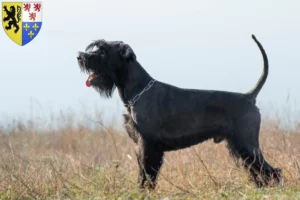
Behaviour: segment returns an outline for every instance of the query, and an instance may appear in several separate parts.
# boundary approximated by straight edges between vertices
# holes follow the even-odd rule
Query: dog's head
[[[87,83],[94,87],[101,95],[107,97],[111,97],[115,88],[120,82],[124,75],[124,71],[128,64],[135,61],[136,57],[133,51],[130,46],[120,41],[112,41],[110,42],[102,40],[98,40],[88,45],[85,52],[79,52],[77,59],[81,70],[89,75]]]

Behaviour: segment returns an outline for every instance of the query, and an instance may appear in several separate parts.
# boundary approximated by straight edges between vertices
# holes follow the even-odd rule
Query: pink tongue
[[[91,73],[86,81],[86,85],[87,87],[91,87],[90,81],[96,76],[93,72],[92,75]]]
[[[86,80],[86,86],[89,87],[91,86],[89,80]]]

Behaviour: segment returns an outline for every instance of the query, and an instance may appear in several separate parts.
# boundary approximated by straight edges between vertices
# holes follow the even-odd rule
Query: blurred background
[[[118,199],[144,199],[147,195],[154,199],[202,199],[279,199],[300,198],[299,188],[300,174],[300,111],[299,107],[300,41],[299,11],[300,1],[258,0],[245,1],[235,0],[190,0],[186,1],[168,0],[140,1],[136,0],[118,1],[113,0],[105,1],[88,0],[84,1],[59,0],[43,0],[42,28],[36,38],[25,46],[19,46],[9,39],[4,30],[0,28],[0,89],[1,93],[0,106],[0,197],[6,199],[99,199]],[[260,139],[261,148],[267,161],[273,166],[283,169],[284,178],[279,186],[261,190],[254,186],[243,169],[238,167],[228,153],[225,141],[217,145],[211,141],[182,150],[166,153],[158,184],[154,193],[141,193],[136,188],[136,181],[138,170],[132,142],[121,127],[121,115],[125,110],[116,91],[112,99],[102,99],[94,89],[86,87],[85,82],[88,76],[80,72],[76,59],[77,52],[84,50],[89,43],[97,39],[120,40],[130,45],[136,54],[139,62],[155,79],[185,88],[224,90],[244,93],[253,88],[263,71],[263,61],[261,53],[250,35],[254,33],[265,49],[269,59],[270,69],[267,81],[257,98],[257,102],[263,117]]]
[[[262,110],[262,115],[272,115],[282,109],[286,110],[287,98],[292,111],[296,112],[296,105],[300,99],[299,86],[300,60],[298,56],[300,49],[300,27],[297,25],[300,17],[299,8],[300,4],[297,0],[279,1],[269,0],[261,1],[257,0],[247,1],[230,0],[225,2],[216,0],[186,1],[169,0],[163,1],[156,0],[145,2],[136,0],[122,1],[95,1],[89,0],[82,2],[52,0],[43,2],[43,21],[42,28],[37,37],[30,43],[22,47],[16,44],[7,37],[3,29],[0,30],[0,48],[1,54],[0,77],[1,104],[0,108],[1,124],[5,124],[8,119],[20,119],[43,118],[59,113],[60,111],[76,113],[76,117],[81,118],[83,110],[86,114],[93,113],[95,107],[101,110],[105,120],[118,122],[123,111],[123,106],[116,91],[112,99],[107,100],[103,99],[92,89],[85,86],[86,74],[80,73],[76,60],[76,53],[84,49],[92,41],[101,38],[107,40],[121,40],[130,45],[136,53],[138,60],[147,71],[156,79],[181,87],[190,88],[224,90],[239,92],[247,92],[254,86],[263,70],[263,61],[259,49],[251,38],[251,34],[255,34],[266,50],[270,64],[270,72],[266,83],[258,97],[258,103]]]

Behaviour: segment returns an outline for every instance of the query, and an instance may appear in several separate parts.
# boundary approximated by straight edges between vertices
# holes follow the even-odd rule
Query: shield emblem
[[[41,28],[42,24],[42,2],[2,2],[2,25],[5,32],[10,39],[21,46],[25,45],[32,41],[38,34]]]

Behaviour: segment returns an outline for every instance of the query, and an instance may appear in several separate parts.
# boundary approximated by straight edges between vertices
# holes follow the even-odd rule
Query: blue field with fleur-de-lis
[[[22,27],[23,31],[22,32],[22,46],[26,45],[28,43],[34,39],[38,34],[41,28],[42,24],[42,22],[22,22]]]
[[[2,25],[7,35],[11,40],[20,45],[23,46],[27,44],[36,38],[41,29],[42,25],[42,2],[2,2]]]

